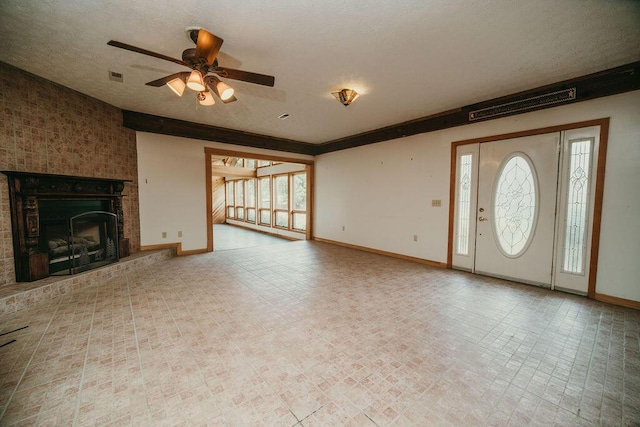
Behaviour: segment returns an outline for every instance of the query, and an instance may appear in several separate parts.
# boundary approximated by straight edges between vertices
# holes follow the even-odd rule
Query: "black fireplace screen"
[[[48,221],[43,225],[49,254],[49,274],[73,274],[102,266],[119,260],[119,249],[117,229],[117,215],[103,211],[90,211],[73,216],[65,221]]]

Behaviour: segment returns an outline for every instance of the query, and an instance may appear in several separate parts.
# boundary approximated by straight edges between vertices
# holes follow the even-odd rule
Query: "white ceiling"
[[[123,109],[313,143],[319,143],[402,122],[640,60],[640,0],[332,0],[314,1],[288,0],[184,0],[173,2],[150,0],[0,0],[0,60]],[[190,26],[203,27],[225,40],[218,58],[220,65],[275,76],[275,88],[227,80],[236,90],[237,102],[206,107],[198,106],[193,92],[178,98],[167,87],[155,88],[143,84],[185,69],[179,65],[108,46],[106,42],[112,39],[177,58],[184,49],[194,47],[183,31]],[[342,88],[354,88],[363,95],[349,107],[344,107],[329,94]],[[108,80],[108,70],[124,73],[124,84]],[[287,120],[276,119],[284,112],[291,114]]]

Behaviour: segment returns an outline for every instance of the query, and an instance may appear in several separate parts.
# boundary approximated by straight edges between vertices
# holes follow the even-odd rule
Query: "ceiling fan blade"
[[[212,71],[220,76],[226,78],[243,81],[251,83],[263,85],[273,87],[275,83],[275,77],[267,75],[255,73],[234,69],[223,67],[219,67]]]
[[[184,81],[190,73],[191,72],[178,72],[180,73],[175,73],[165,77],[147,83],[145,84],[151,86],[156,87],[160,87],[166,84],[170,81],[175,79],[178,78],[182,79]]]
[[[224,41],[224,40],[201,28],[198,32],[196,47],[196,57],[205,59],[207,65],[211,65],[214,61]]]
[[[137,47],[116,41],[111,40],[106,44],[116,47],[145,55],[169,61],[184,66],[189,67],[189,65],[183,61],[178,59],[172,58],[168,56]]]

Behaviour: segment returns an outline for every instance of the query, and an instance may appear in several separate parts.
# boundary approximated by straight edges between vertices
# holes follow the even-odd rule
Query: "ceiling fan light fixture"
[[[206,90],[207,91],[202,91],[197,94],[197,98],[200,104],[204,106],[210,106],[215,104],[215,100],[212,95],[210,91]]]
[[[188,80],[186,84],[189,88],[195,91],[201,92],[205,90],[205,87],[202,75],[198,70],[193,70],[189,76]]]
[[[359,94],[355,90],[349,89],[343,89],[336,92],[332,92],[332,95],[340,102],[345,106],[349,105],[359,97]]]
[[[218,81],[216,85],[216,90],[221,100],[225,101],[229,99],[234,96],[234,90],[232,87],[221,81]]]
[[[166,85],[176,94],[181,97],[183,95],[186,85],[184,81],[180,78],[176,78],[166,83],[168,84]]]

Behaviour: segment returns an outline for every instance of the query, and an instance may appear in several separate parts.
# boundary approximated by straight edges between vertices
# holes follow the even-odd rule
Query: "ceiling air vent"
[[[109,71],[109,80],[110,80],[122,83],[123,81],[123,75],[124,74],[111,71]]]
[[[571,88],[563,90],[524,99],[473,111],[469,113],[469,121],[473,121],[491,118],[529,110],[570,101],[576,99],[576,88]]]

